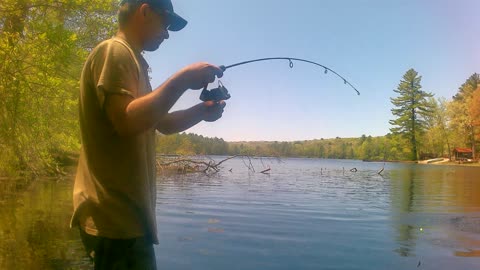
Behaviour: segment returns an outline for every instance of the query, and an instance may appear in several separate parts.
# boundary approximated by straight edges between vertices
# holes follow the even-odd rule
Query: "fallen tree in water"
[[[201,172],[207,174],[211,174],[218,173],[222,169],[221,165],[225,162],[232,159],[237,158],[241,158],[245,166],[252,172],[256,172],[251,159],[260,159],[264,169],[259,172],[267,175],[271,169],[266,167],[264,163],[262,158],[258,158],[245,155],[233,155],[225,158],[217,162],[213,159],[207,156],[184,157],[182,156],[168,157],[164,157],[157,159],[157,165],[158,171],[173,171],[179,173],[194,173]],[[228,171],[232,172],[232,167]]]

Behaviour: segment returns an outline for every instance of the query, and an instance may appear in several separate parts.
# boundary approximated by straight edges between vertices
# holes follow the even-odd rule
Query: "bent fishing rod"
[[[263,61],[278,60],[289,60],[289,67],[292,68],[294,67],[293,61],[303,62],[315,65],[324,69],[324,73],[327,74],[330,72],[334,74],[338,77],[343,80],[344,84],[349,85],[352,89],[356,91],[357,95],[360,95],[360,92],[347,80],[343,76],[331,69],[321,64],[309,60],[297,58],[289,57],[271,57],[267,58],[263,58],[245,61],[233,64],[227,66],[223,65],[219,66],[221,70],[225,72],[228,69],[242,65]],[[219,86],[216,88],[207,91],[208,83],[204,88],[201,94],[200,99],[203,101],[215,101],[226,100],[231,97],[229,93],[225,86],[219,80]]]

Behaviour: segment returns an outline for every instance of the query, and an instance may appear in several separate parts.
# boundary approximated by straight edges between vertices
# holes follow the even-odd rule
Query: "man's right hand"
[[[182,89],[192,89],[197,90],[201,89],[206,86],[206,85],[215,81],[215,77],[221,78],[223,75],[223,71],[217,66],[204,62],[200,62],[189,65],[183,68],[174,75],[175,80]]]

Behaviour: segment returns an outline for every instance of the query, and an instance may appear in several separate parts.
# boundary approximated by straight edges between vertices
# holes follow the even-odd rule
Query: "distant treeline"
[[[224,155],[228,154],[228,144],[223,139],[215,138],[210,138],[199,135],[193,134],[180,133],[166,136],[162,135],[158,135],[156,141],[156,147],[157,153],[161,154],[170,155]]]
[[[415,70],[409,69],[403,77],[398,87],[394,92],[398,95],[390,100],[394,106],[392,110],[391,133],[384,136],[375,137],[363,135],[358,138],[342,138],[287,142],[226,142],[222,139],[216,138],[209,138],[193,134],[178,134],[159,138],[157,142],[157,151],[166,154],[206,154],[271,156],[294,157],[309,157],[343,159],[380,160],[392,161],[397,160],[414,160],[441,157],[451,157],[452,152],[455,147],[469,148],[478,153],[480,137],[480,76],[476,73],[470,76],[450,101],[443,98],[435,99],[434,94],[422,90],[421,77]]]
[[[199,135],[182,133],[173,135],[157,137],[157,152],[163,154],[196,155],[241,155],[264,156],[299,157],[310,157],[340,159],[384,160],[402,160],[407,159],[410,153],[408,148],[402,147],[405,143],[397,137],[390,135],[378,137],[367,136],[365,135],[359,138],[341,138],[286,142],[227,142],[222,139],[204,137]]]

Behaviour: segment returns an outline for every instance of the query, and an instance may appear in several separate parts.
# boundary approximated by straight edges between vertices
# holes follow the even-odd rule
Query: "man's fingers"
[[[216,102],[212,100],[208,100],[210,101],[205,101],[204,103],[207,107],[211,108],[209,107],[212,107],[216,105]]]
[[[213,65],[212,64],[214,74],[218,77],[216,78],[220,78],[223,77],[223,71],[220,67]]]
[[[212,107],[216,108],[217,107],[222,109],[226,106],[226,102],[224,100],[218,101],[209,100],[204,102],[207,107]]]
[[[209,74],[208,79],[209,83],[211,83],[215,81],[215,75],[213,74]]]
[[[222,100],[217,103],[223,110],[225,108],[226,104],[227,103],[223,100]]]
[[[206,107],[205,116],[204,120],[210,122],[216,121],[222,117],[224,110],[225,105],[226,107],[226,102],[222,100],[220,101],[214,101],[210,100],[205,102],[204,103]]]
[[[223,70],[219,67],[215,65],[209,64],[208,63],[209,71],[214,76],[215,76],[219,78],[221,78],[223,75]]]

